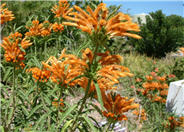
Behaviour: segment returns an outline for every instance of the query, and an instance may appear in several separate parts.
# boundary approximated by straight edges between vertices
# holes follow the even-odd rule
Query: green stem
[[[75,131],[76,127],[76,121],[77,121],[79,116],[82,112],[84,107],[84,105],[87,99],[88,95],[88,91],[89,91],[92,79],[90,77],[88,84],[85,94],[85,95],[82,102],[81,106],[75,119],[73,123],[72,127],[71,131],[72,130],[71,132]]]
[[[109,132],[108,131],[111,125],[111,122],[110,122],[106,130],[105,131],[105,132]]]
[[[7,126],[8,129],[10,129],[10,126],[12,122],[14,116],[15,108],[16,107],[15,104],[16,98],[15,100],[16,95],[15,90],[15,78],[16,80],[15,75],[15,68],[16,68],[14,64],[13,69],[13,83],[12,96],[13,96],[12,99],[13,97],[12,103],[13,109],[13,113],[11,117],[10,116],[10,121],[8,125]]]
[[[59,124],[59,115],[61,106],[60,105],[60,100],[63,93],[63,91],[65,87],[63,85],[60,89],[60,93],[58,94],[60,94],[58,100],[57,99],[58,105],[58,107],[57,116],[58,114],[57,119],[57,124]],[[60,85],[60,84],[59,83],[59,85]]]
[[[88,93],[90,88],[91,82],[93,78],[94,77],[88,77],[89,79],[87,87],[85,92],[85,96],[84,97],[81,105],[77,115],[73,123],[71,130],[71,132],[75,131],[77,123],[76,123],[78,119],[80,114],[82,113],[84,107],[84,103],[85,105],[87,98],[88,100]],[[96,65],[97,61],[96,60],[97,55],[96,54],[98,50],[99,46],[99,45],[100,44],[96,43],[95,51],[94,52],[94,56],[92,62],[92,66],[94,61],[94,63],[95,67],[94,67],[96,71],[97,66]],[[92,67],[91,68],[91,64],[89,67],[90,71]]]

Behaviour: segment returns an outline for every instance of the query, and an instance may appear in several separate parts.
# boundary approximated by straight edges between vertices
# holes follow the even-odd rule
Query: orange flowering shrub
[[[4,56],[6,61],[9,62],[11,62],[16,63],[22,67],[24,67],[25,66],[23,62],[24,58],[25,60],[24,56],[26,55],[26,52],[21,49],[25,49],[27,48],[31,45],[33,44],[31,43],[30,42],[30,41],[25,38],[22,39],[22,34],[17,32],[13,34],[10,34],[10,36],[6,37],[3,38],[3,43],[0,45],[4,48],[5,52]]]
[[[35,81],[46,82],[47,82],[50,76],[50,71],[49,71],[45,69],[42,70],[36,67],[32,68],[31,68],[26,71],[28,72],[32,72],[32,75],[35,80]]]
[[[143,95],[148,97],[148,98],[154,102],[157,102],[166,103],[166,97],[168,93],[168,84],[166,82],[166,76],[161,76],[163,77],[158,76],[151,74],[153,75],[147,76],[146,75],[146,80],[148,80],[144,83],[143,84],[143,89],[138,89],[138,91],[140,91]]]
[[[59,0],[59,5],[55,5],[51,10],[55,15],[56,18],[57,16],[57,18],[61,16],[63,17],[69,14],[73,9],[74,8],[69,8],[70,5],[69,5],[67,0]]]
[[[166,124],[166,127],[171,129],[175,129],[177,127],[183,127],[184,129],[184,117],[180,117],[177,119],[174,117],[172,116],[168,118],[169,122],[169,123]]]
[[[77,84],[81,86],[82,88],[86,89],[88,82],[88,78],[86,77],[82,77],[78,79],[77,79],[70,83],[71,80],[80,75],[85,75],[89,69],[90,66],[94,55],[93,55],[92,51],[88,48],[83,52],[82,56],[82,60],[77,57],[73,55],[69,55],[65,54],[65,50],[63,50],[61,55],[59,58],[59,60],[54,57],[50,57],[48,61],[47,62],[43,62],[43,64],[46,68],[52,72],[51,78],[53,82],[55,82],[62,85],[63,86],[68,84],[69,82],[69,85],[73,86]],[[130,73],[129,69],[123,66],[119,65],[116,64],[121,62],[119,61],[121,60],[117,60],[116,61],[117,57],[116,55],[112,56],[107,56],[108,59],[103,59],[103,56],[100,60],[99,58],[99,63],[101,64],[101,68],[97,71],[92,71],[98,75],[96,75],[97,83],[98,83],[100,88],[106,90],[111,89],[115,89],[117,88],[112,85],[119,83],[118,78],[123,77],[129,76],[133,76],[134,75]],[[95,91],[95,87],[93,81],[90,88],[90,92],[94,92]],[[66,64],[69,67],[65,68]],[[110,65],[108,64],[112,64],[115,63],[114,65]],[[51,66],[49,64],[50,62]]]
[[[52,27],[52,23],[51,25],[48,21],[44,21],[43,23],[39,23],[39,21],[37,20],[33,20],[31,25],[27,25],[26,28],[29,29],[29,32],[26,32],[25,35],[28,36],[40,36],[44,37],[45,36],[49,36],[51,32]]]
[[[74,7],[77,12],[73,12],[69,13],[68,14],[63,16],[66,20],[70,20],[74,22],[63,22],[64,25],[73,26],[77,27],[78,28],[87,33],[92,34],[93,32],[97,33],[103,30],[104,28],[106,36],[107,35],[109,35],[110,38],[116,36],[128,36],[138,39],[142,38],[140,36],[132,33],[127,32],[130,31],[134,31],[138,32],[140,31],[138,25],[132,22],[131,19],[128,15],[126,15],[121,12],[114,16],[109,18],[108,16],[108,12],[109,12],[104,3],[102,3],[98,5],[98,7],[93,11],[88,5],[86,9],[88,12],[88,13],[83,10],[78,6],[75,5]],[[70,17],[73,16],[75,17]]]
[[[109,119],[116,120],[114,121],[128,120],[127,116],[124,113],[139,107],[139,104],[137,104],[132,101],[134,101],[133,97],[132,99],[128,99],[128,97],[121,97],[121,95],[119,94],[115,95],[117,94],[110,93],[106,94],[104,92],[102,97],[103,99],[104,106],[106,109],[106,111],[103,111],[103,115]]]
[[[12,21],[14,18],[15,20],[14,14],[12,14],[12,11],[9,11],[8,8],[4,8],[6,5],[6,3],[3,3],[0,7],[0,16],[1,20],[0,18],[1,24],[4,24],[5,22]]]

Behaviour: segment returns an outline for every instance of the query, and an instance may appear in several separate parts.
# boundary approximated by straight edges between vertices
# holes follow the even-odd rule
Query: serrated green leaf
[[[58,114],[62,117],[60,117],[60,121],[58,125],[58,128],[60,124],[61,125],[64,119],[78,106],[76,105],[75,105],[71,107],[64,113],[60,113]]]
[[[102,114],[102,113],[99,107],[96,105],[92,103],[89,103],[89,105],[91,105],[101,116]]]
[[[6,81],[8,77],[8,76],[11,72],[12,68],[10,66],[6,71],[4,77],[3,76],[3,81]]]
[[[66,130],[72,122],[73,120],[74,119],[67,121],[62,128],[61,132],[66,132]]]
[[[8,114],[8,118],[7,123],[9,124],[10,123],[14,112],[14,108],[12,107],[11,106],[10,111]]]
[[[38,121],[36,122],[35,129],[37,129],[39,124],[42,123],[40,122],[45,122],[45,118],[49,116],[47,115],[51,114],[49,113],[42,115]],[[43,124],[44,124],[45,123],[43,123]]]
[[[39,105],[38,105],[32,109],[28,117],[26,118],[29,119],[41,106],[42,108],[42,104],[41,104]]]
[[[101,91],[97,83],[95,83],[96,90],[97,92],[98,100],[102,108],[102,110],[104,110],[103,101],[102,100]]]
[[[84,118],[84,119],[88,124],[90,127],[92,132],[97,132],[97,130],[94,125],[89,119],[88,117],[83,115],[82,118]]]
[[[27,109],[26,109],[24,105],[21,105],[21,107],[23,111],[23,112],[27,117],[29,114],[29,113]]]

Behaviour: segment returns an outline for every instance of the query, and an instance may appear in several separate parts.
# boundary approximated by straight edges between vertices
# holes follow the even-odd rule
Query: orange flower
[[[181,47],[179,51],[180,52],[183,54],[184,57],[184,47]]]
[[[102,66],[107,65],[116,64],[120,64],[122,62],[123,58],[119,55],[109,55],[111,54],[107,51],[104,53],[97,53],[98,56],[101,56],[101,60],[100,58],[99,62]]]
[[[47,82],[50,76],[50,71],[49,71],[45,69],[42,70],[36,67],[32,68],[31,68],[26,71],[28,72],[32,72],[32,75],[35,80],[35,81],[46,82]]]
[[[132,33],[129,33],[129,31],[134,31],[138,32],[140,31],[138,25],[132,22],[130,17],[129,16],[122,13],[121,12],[116,15],[113,17],[109,18],[108,16],[108,12],[109,12],[104,3],[102,3],[97,6],[97,8],[93,11],[88,5],[86,9],[89,13],[88,13],[83,10],[78,6],[75,5],[74,7],[77,12],[68,13],[68,16],[63,16],[64,18],[74,22],[63,22],[63,25],[74,26],[80,29],[85,32],[87,32],[92,35],[93,31],[96,33],[101,32],[103,28],[104,29],[107,36],[108,34],[110,38],[116,36],[128,36],[138,39],[142,38],[140,36]],[[75,17],[70,17],[73,16]]]
[[[168,118],[169,122],[169,123],[166,124],[166,127],[171,129],[175,129],[177,127],[183,127],[184,129],[184,117],[180,117],[177,119],[174,117],[172,116]]]
[[[115,89],[117,88],[113,86],[118,83],[119,83],[118,79],[121,77],[127,77],[125,76],[131,77],[134,75],[130,73],[129,69],[123,66],[114,64],[115,65],[109,65],[102,67],[97,73],[98,79],[97,83],[98,82],[100,88],[102,89],[106,89],[106,90],[111,89]]]
[[[151,74],[154,78],[156,75],[156,73],[155,72],[151,72]]]
[[[146,79],[149,81],[153,80],[153,77],[151,76],[146,76]]]
[[[52,101],[52,104],[54,107],[58,107],[60,105],[62,107],[64,107],[63,99],[61,99],[58,101],[57,99],[54,99],[53,103]]]
[[[137,78],[136,77],[136,82],[141,82],[142,80],[143,79]]]
[[[64,30],[64,26],[62,24],[54,23],[53,25],[52,23],[52,28],[54,32],[60,32]]]
[[[158,76],[157,79],[158,80],[162,82],[163,82],[167,79],[166,78],[165,76],[162,77]]]
[[[59,0],[59,5],[55,5],[51,10],[55,15],[56,13],[55,17],[59,17],[62,16],[63,17],[69,14],[73,9],[74,8],[69,8],[70,5],[68,4],[67,0]]]
[[[33,19],[32,24],[31,26],[27,26],[25,27],[30,30],[29,31],[28,33],[27,31],[25,35],[28,36],[42,36],[42,37],[50,35],[51,29],[51,25],[48,21],[44,21],[44,22],[39,24],[39,21],[38,20],[34,20]]]
[[[70,86],[74,86],[78,80],[76,80],[70,83],[71,80],[80,75],[83,75],[86,70],[87,67],[88,69],[88,65],[83,61],[77,58],[76,56],[72,55],[68,54],[70,55],[65,54],[65,49],[64,49],[61,54],[61,55],[58,60],[54,57],[50,57],[46,63],[44,62],[41,63],[45,66],[43,67],[47,68],[50,72],[51,70],[51,80],[56,83],[62,85],[60,86],[65,86],[69,83]],[[66,67],[67,65],[67,69]]]
[[[170,78],[174,78],[177,77],[173,74],[169,74],[168,77]]]
[[[141,120],[147,120],[146,114],[144,109],[141,109],[141,111],[139,110],[134,110],[132,113],[137,116],[137,120],[140,116],[141,118]]]
[[[120,94],[117,94],[117,95],[111,92],[112,93],[104,94],[106,93],[102,93],[103,97],[102,95],[104,106],[106,109],[106,111],[103,111],[103,115],[107,117],[108,119],[110,118],[114,120],[126,120],[128,119],[124,113],[129,111],[130,110],[134,109],[139,107],[139,104],[137,104],[133,103],[134,99],[132,98],[133,99],[129,99],[126,97],[121,97]]]
[[[0,16],[1,20],[0,18],[1,24],[4,24],[6,22],[11,21],[16,18],[14,16],[14,14],[13,16],[12,11],[9,11],[8,8],[3,9],[4,7],[5,5],[6,7],[6,3],[3,3],[0,7]]]
[[[146,96],[151,100],[155,102],[159,102],[164,103],[166,102],[166,97],[168,93],[168,86],[165,81],[166,81],[166,77],[164,75],[163,77],[157,76],[159,77],[155,76],[146,76],[147,80],[148,81],[142,84],[143,88],[144,89],[140,89],[139,92],[140,92],[145,96]],[[156,95],[153,95],[153,91],[154,93]]]
[[[23,61],[25,58],[23,57],[27,54],[25,52],[20,50],[19,43],[23,49],[25,49],[31,45],[33,44],[28,40],[25,39],[27,38],[22,39],[22,34],[21,34],[17,32],[13,34],[10,34],[10,36],[6,37],[3,38],[3,43],[0,45],[4,48],[5,52],[4,56],[6,61],[9,62],[17,63],[22,67],[24,67]]]

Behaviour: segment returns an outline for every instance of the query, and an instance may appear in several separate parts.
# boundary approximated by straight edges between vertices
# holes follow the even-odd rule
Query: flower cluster
[[[40,36],[44,37],[45,36],[49,36],[51,32],[51,30],[52,24],[51,24],[47,21],[42,22],[44,23],[39,23],[39,21],[37,20],[33,20],[31,24],[26,26],[27,29],[29,29],[29,32],[25,32],[27,33],[24,35],[29,36]]]
[[[138,117],[136,117],[138,120],[139,116],[141,120],[147,120],[147,117],[144,109],[141,109],[141,111],[139,110],[134,110],[132,113]]]
[[[45,69],[42,70],[36,67],[32,68],[31,68],[26,71],[28,72],[32,72],[32,75],[35,80],[35,81],[46,82],[47,82],[50,76],[50,71],[49,71]]]
[[[56,18],[57,16],[57,18],[61,16],[64,17],[65,16],[73,10],[73,8],[69,8],[70,5],[69,4],[67,0],[59,0],[59,5],[55,5],[51,10],[55,15]]]
[[[184,117],[180,117],[177,119],[174,117],[172,116],[168,118],[169,122],[169,123],[166,124],[166,127],[171,129],[175,129],[177,127],[183,127],[184,129]]]
[[[75,5],[74,8],[77,12],[66,13],[68,14],[63,16],[66,20],[74,21],[72,22],[63,22],[64,25],[73,26],[77,27],[78,28],[87,33],[92,34],[93,32],[97,33],[103,30],[104,28],[106,36],[107,35],[109,35],[110,38],[116,36],[128,36],[138,39],[142,38],[140,36],[129,32],[130,31],[134,31],[138,32],[140,31],[138,25],[132,22],[131,18],[128,15],[124,14],[121,12],[116,15],[112,17],[108,17],[108,9],[104,3],[102,3],[98,5],[98,7],[93,11],[88,5],[86,9],[88,11],[86,12],[80,8],[81,7]],[[75,17],[70,17],[73,16]]]
[[[24,56],[27,54],[25,52],[21,50],[21,48],[24,49],[28,48],[33,43],[29,43],[31,42],[25,38],[22,39],[22,34],[17,32],[13,34],[10,34],[10,36],[6,37],[3,38],[3,43],[0,45],[4,48],[5,52],[4,56],[6,61],[9,62],[17,63],[22,67],[24,67],[25,66],[23,62],[24,58],[25,60]]]
[[[62,24],[54,23],[53,25],[52,23],[52,28],[54,32],[60,32],[64,30],[64,26]]]
[[[9,11],[8,8],[4,8],[6,5],[6,3],[3,3],[0,7],[0,16],[1,20],[0,18],[1,24],[4,24],[6,22],[11,21],[16,18],[14,16],[14,14],[13,16],[12,11]]]
[[[103,97],[104,106],[106,109],[106,111],[103,111],[103,115],[109,119],[115,120],[119,120],[119,121],[123,120],[127,120],[128,119],[126,115],[124,113],[139,107],[139,104],[134,103],[134,99],[132,98],[133,99],[128,99],[128,97],[121,97],[121,95],[119,94],[115,95],[117,94],[109,93],[107,94],[103,93],[102,96],[103,94],[102,98]]]
[[[52,101],[52,106],[56,107],[56,108],[60,105],[62,108],[64,106],[63,99],[60,99],[58,102],[58,99],[54,99],[53,103]]]
[[[143,95],[148,97],[148,98],[154,102],[160,102],[165,103],[166,101],[166,97],[168,93],[168,84],[166,82],[166,76],[157,76],[155,72],[152,72],[150,76],[146,76],[146,82],[142,84],[143,88],[144,89],[139,89],[137,90],[143,94]]]

